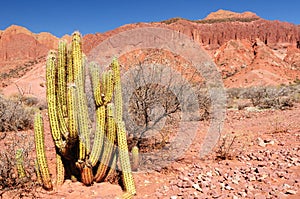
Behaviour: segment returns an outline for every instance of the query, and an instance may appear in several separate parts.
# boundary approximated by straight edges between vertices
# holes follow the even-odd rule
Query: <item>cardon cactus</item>
[[[132,153],[132,169],[133,171],[137,171],[139,166],[139,150],[137,146],[134,146],[131,151]]]
[[[48,110],[48,114],[52,137],[56,148],[57,168],[57,185],[62,184],[65,178],[77,179],[86,185],[91,185],[94,181],[100,182],[108,178],[109,175],[113,173],[111,168],[121,167],[122,171],[121,173],[126,194],[126,198],[131,198],[136,192],[132,174],[128,150],[125,127],[122,118],[122,99],[120,75],[120,66],[115,58],[111,65],[101,75],[99,69],[95,63],[89,64],[89,72],[91,80],[91,84],[95,106],[95,130],[89,117],[87,96],[86,89],[86,67],[87,63],[82,52],[82,44],[80,32],[75,32],[72,36],[72,42],[69,46],[65,41],[59,41],[58,52],[50,51],[46,63],[46,81]],[[51,189],[52,185],[48,169],[43,146],[44,141],[41,115],[37,113],[35,121],[35,134],[38,166],[45,188]],[[89,139],[93,137],[93,142]]]

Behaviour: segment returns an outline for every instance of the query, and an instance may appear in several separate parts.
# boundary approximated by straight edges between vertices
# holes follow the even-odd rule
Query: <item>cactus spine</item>
[[[22,179],[26,177],[26,173],[24,167],[23,152],[23,150],[21,149],[17,149],[16,152],[15,157],[16,161],[16,165],[19,179]]]
[[[72,36],[72,42],[70,46],[64,41],[59,42],[58,52],[50,51],[47,58],[46,69],[46,81],[47,91],[48,113],[50,124],[52,137],[55,143],[57,163],[57,185],[63,184],[65,178],[78,179],[86,185],[91,185],[93,181],[100,182],[112,175],[119,162],[122,169],[122,175],[126,193],[125,196],[131,198],[136,192],[132,175],[126,137],[126,132],[122,117],[122,99],[120,73],[120,66],[115,58],[107,70],[100,74],[100,68],[94,63],[90,64],[89,71],[91,79],[93,96],[95,103],[95,131],[91,127],[91,123],[88,112],[87,95],[85,89],[87,85],[85,83],[86,73],[84,56],[82,52],[81,36],[79,32],[75,32]],[[38,166],[45,188],[52,189],[52,185],[43,148],[43,134],[42,119],[39,113],[35,120],[35,135],[37,152]],[[90,139],[92,132],[94,139],[92,143]]]
[[[62,185],[64,181],[65,174],[65,170],[64,168],[62,156],[58,153],[56,153],[56,176],[57,174],[56,180],[56,184],[58,185]]]
[[[43,183],[44,187],[48,190],[52,190],[53,188],[47,163],[45,152],[44,139],[43,122],[42,117],[40,113],[37,113],[35,116],[34,123],[34,127],[35,143],[37,158],[37,160]]]

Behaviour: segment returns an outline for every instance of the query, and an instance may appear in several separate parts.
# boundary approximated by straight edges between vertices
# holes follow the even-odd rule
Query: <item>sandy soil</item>
[[[300,178],[300,105],[298,104],[289,110],[271,110],[259,111],[254,109],[246,110],[227,110],[227,115],[219,144],[216,148],[214,152],[204,158],[199,158],[199,153],[208,123],[206,122],[201,123],[193,143],[182,157],[162,168],[151,170],[134,172],[134,177],[137,189],[137,195],[133,198],[256,198],[300,198]],[[108,183],[97,183],[92,186],[87,187],[78,182],[74,183],[68,180],[61,187],[57,187],[52,191],[49,192],[38,188],[34,190],[36,196],[46,198],[120,198],[122,191],[120,185],[112,185]],[[45,124],[47,158],[52,176],[54,182],[55,180],[55,154],[53,150],[53,145],[49,131],[49,127]],[[1,145],[5,147],[9,146],[13,140],[22,143],[17,139],[31,139],[33,133],[31,129],[27,131],[17,133],[7,133],[6,137],[0,141]],[[222,142],[225,135],[228,136],[224,147],[228,157],[224,160],[216,160],[216,156],[221,154],[216,151],[221,148]],[[2,198],[11,198],[14,192],[7,192],[3,194]],[[235,139],[231,147],[228,147],[234,137]]]

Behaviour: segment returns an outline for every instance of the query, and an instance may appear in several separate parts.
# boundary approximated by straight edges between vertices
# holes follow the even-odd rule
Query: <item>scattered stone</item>
[[[254,199],[266,199],[266,196],[259,194],[257,195],[256,196],[255,194]]]
[[[197,190],[197,191],[202,192],[202,190],[200,186],[198,185],[200,184],[193,184],[192,187]]]
[[[296,195],[297,193],[297,191],[289,189],[289,190],[286,191],[285,194]]]
[[[263,139],[262,140],[259,136],[257,139],[257,144],[258,146],[265,147],[266,145],[266,144]]]
[[[228,190],[233,190],[233,189],[230,185],[226,184],[228,185],[225,185],[225,189]]]

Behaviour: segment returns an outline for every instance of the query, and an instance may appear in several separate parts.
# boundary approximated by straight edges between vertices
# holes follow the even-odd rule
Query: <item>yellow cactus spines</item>
[[[79,32],[74,32],[72,38],[72,54],[74,74],[74,81],[77,88],[77,101],[78,109],[79,139],[79,160],[85,160],[86,156],[90,155],[90,137],[89,120],[86,96],[85,91],[85,86],[84,82],[85,74],[85,68],[83,63],[83,59],[81,47],[81,36]]]
[[[67,48],[67,83],[69,84],[74,83],[74,74],[73,61],[72,46],[73,45],[68,45]]]
[[[78,121],[77,110],[78,106],[77,104],[77,100],[76,95],[77,97],[76,91],[76,87],[74,83],[70,84],[69,83],[67,90],[67,98],[68,98],[67,102],[68,112],[68,125],[69,133],[68,146],[72,147],[78,139]]]
[[[137,146],[134,146],[131,151],[132,153],[132,169],[133,171],[137,171],[137,170],[139,166],[139,150]]]
[[[117,122],[117,137],[119,150],[118,150],[122,172],[122,177],[125,189],[125,190],[133,195],[137,194],[136,193],[136,190],[135,185],[132,174],[131,169],[130,161],[129,156],[127,143],[125,126],[124,122]]]
[[[82,57],[81,40],[81,34],[77,31],[72,34],[72,60],[74,72],[74,79],[78,78],[77,76],[79,72],[78,70],[81,68],[82,62]]]
[[[49,171],[46,158],[45,152],[44,139],[43,122],[42,117],[40,113],[38,113],[35,115],[34,124],[34,128],[35,144],[37,160],[38,164],[42,179],[43,185],[45,189],[52,190],[53,188]]]
[[[90,70],[91,77],[92,81],[93,92],[96,105],[99,106],[103,105],[103,102],[101,90],[101,84],[99,68],[95,63],[91,63],[89,68]]]
[[[113,94],[113,84],[114,86],[113,77],[113,72],[110,70],[103,72],[103,85],[105,93],[104,94],[104,100],[106,104],[110,102],[111,102]]]
[[[67,52],[66,45],[66,41],[60,40],[58,46],[58,52],[57,69],[58,67],[57,77],[58,81],[57,82],[58,89],[57,90],[57,95],[59,103],[60,103],[63,115],[65,118],[67,115],[67,110],[66,105],[67,107],[66,88],[67,88],[66,83],[67,83],[66,78],[66,71],[67,57],[66,50]]]
[[[15,157],[16,161],[16,165],[19,179],[22,179],[26,177],[26,173],[24,167],[23,152],[23,150],[21,149],[17,149],[16,152]]]
[[[121,85],[120,68],[119,64],[117,60],[118,59],[113,59],[111,66],[111,67],[113,71],[114,82],[115,86],[114,87],[114,94],[115,112],[115,118],[117,122],[121,122],[122,120],[122,115],[123,111],[122,106],[122,92]]]
[[[55,144],[56,156],[56,169],[57,177],[56,181],[57,185],[61,185],[65,179],[79,180],[86,185],[90,185],[95,181],[112,180],[120,172],[116,172],[116,167],[122,168],[122,176],[125,189],[125,193],[122,198],[131,198],[136,192],[132,175],[127,143],[125,127],[122,118],[122,98],[121,87],[120,66],[115,58],[108,69],[101,74],[102,69],[95,63],[90,63],[89,70],[91,79],[86,79],[86,70],[87,60],[82,51],[81,35],[78,31],[72,34],[72,42],[69,46],[64,40],[59,42],[57,53],[53,51],[49,52],[46,65],[46,75],[48,114],[52,137]],[[43,126],[41,115],[37,114],[35,121],[35,134],[37,158],[37,175],[41,174],[42,183],[46,189],[52,189],[52,184],[49,173],[45,156]],[[89,108],[95,108],[95,124],[90,121]],[[92,88],[94,101],[90,99],[88,95]],[[90,137],[93,137],[92,147]],[[137,154],[133,150],[132,154]],[[88,104],[91,102],[96,104]]]
[[[116,131],[115,122],[113,116],[113,105],[114,104],[111,103],[107,104],[107,132],[106,139],[104,139],[104,145],[103,152],[99,166],[97,172],[95,176],[95,180],[98,182],[102,181],[105,177],[106,173],[107,173],[109,168],[109,164],[112,158],[112,154],[114,147],[114,143],[116,139]]]
[[[104,181],[108,181],[110,178],[114,178],[115,177],[117,173],[116,174],[117,170],[116,171],[117,167],[117,164],[118,156],[116,148],[116,147],[115,145],[113,151],[111,161],[109,165],[109,167],[110,167],[108,172],[104,180]]]
[[[62,158],[61,154],[57,153],[56,154],[56,184],[58,185],[62,185],[64,183],[65,175],[65,171]]]
[[[41,184],[42,184],[42,179],[41,174],[37,160],[37,157],[35,160],[35,169],[37,180],[38,183]]]
[[[56,146],[60,151],[62,153],[66,152],[65,151],[65,143],[62,138],[61,132],[60,125],[57,112],[56,89],[56,81],[55,83],[56,77],[56,57],[54,52],[50,51],[47,58],[46,67],[46,89],[48,108],[48,115],[53,139]]]
[[[96,127],[94,141],[90,157],[89,156],[89,160],[91,164],[94,167],[96,165],[100,158],[101,152],[103,147],[103,143],[105,132],[106,108],[103,104],[102,106],[99,106],[96,111]]]
[[[121,198],[124,199],[132,199],[133,197],[133,195],[129,192],[125,192],[124,195],[123,193]]]
[[[86,185],[91,185],[93,182],[93,178],[94,180],[92,168],[90,165],[87,164],[86,163],[81,171],[81,178],[82,182]]]

